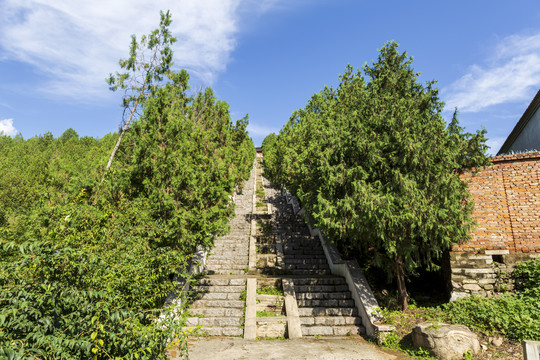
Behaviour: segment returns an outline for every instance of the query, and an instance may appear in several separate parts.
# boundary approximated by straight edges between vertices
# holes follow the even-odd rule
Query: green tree
[[[279,180],[297,195],[317,226],[343,249],[354,249],[368,255],[397,282],[399,301],[403,309],[407,307],[408,296],[405,283],[406,276],[413,273],[419,268],[436,269],[438,260],[453,244],[467,240],[473,223],[471,216],[473,204],[467,191],[467,186],[459,177],[459,171],[464,167],[474,167],[487,165],[484,130],[469,135],[459,127],[456,114],[448,127],[441,115],[444,104],[440,101],[434,80],[423,85],[417,82],[417,74],[412,67],[412,59],[397,50],[398,44],[390,41],[381,48],[377,62],[363,69],[369,81],[349,66],[340,78],[341,82],[337,90],[327,88],[312,97],[306,108],[296,111],[281,132],[276,142],[282,154],[269,166],[278,167]]]
[[[59,141],[63,143],[68,141],[73,138],[78,139],[79,137],[78,133],[73,129],[71,128],[69,128],[60,136]]]
[[[173,53],[170,46],[176,41],[167,27],[172,23],[171,15],[168,10],[166,13],[160,12],[161,19],[159,27],[147,36],[142,36],[141,41],[137,42],[136,36],[132,34],[132,39],[129,58],[120,60],[120,67],[126,71],[122,73],[111,74],[107,80],[111,90],[115,91],[119,89],[125,90],[123,101],[124,110],[122,131],[112,152],[106,167],[106,171],[110,168],[124,136],[134,118],[139,115],[139,106],[144,106],[146,99],[155,92],[172,65],[173,61]]]

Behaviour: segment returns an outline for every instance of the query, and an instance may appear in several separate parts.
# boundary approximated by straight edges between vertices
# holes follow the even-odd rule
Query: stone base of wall
[[[516,265],[521,262],[540,256],[540,253],[532,252],[527,253],[519,252],[512,253],[507,250],[486,250],[480,253],[464,252],[451,252],[450,257],[451,279],[451,301],[473,294],[484,296],[491,296],[499,292],[512,291],[514,286],[510,276]]]

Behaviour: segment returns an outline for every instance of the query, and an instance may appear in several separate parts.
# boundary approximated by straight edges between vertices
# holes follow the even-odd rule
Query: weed
[[[284,295],[282,290],[279,290],[277,287],[273,286],[265,286],[257,290],[257,294],[272,295]]]
[[[257,338],[257,340],[289,340],[283,336],[281,337],[267,337]]]
[[[247,290],[245,289],[241,292],[240,296],[240,300],[242,301],[246,301],[247,295]]]
[[[265,309],[266,310],[258,311],[256,312],[256,316],[259,317],[270,317],[283,316],[283,315],[275,313],[276,312],[269,311]]]

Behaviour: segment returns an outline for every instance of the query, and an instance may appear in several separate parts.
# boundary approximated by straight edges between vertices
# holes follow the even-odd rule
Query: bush
[[[505,294],[498,297],[489,298],[476,296],[469,297],[447,304],[442,307],[447,313],[446,315],[450,321],[468,326],[474,330],[490,333],[497,332],[505,335],[510,339],[518,341],[526,340],[540,340],[540,259],[535,259],[524,262],[517,266],[513,274],[521,291],[514,294]]]
[[[518,290],[525,290],[540,287],[540,258],[536,258],[521,263],[516,267],[512,274],[512,275],[516,282],[516,286]]]

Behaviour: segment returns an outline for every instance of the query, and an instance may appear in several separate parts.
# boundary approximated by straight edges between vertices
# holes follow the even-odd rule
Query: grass
[[[257,294],[270,295],[279,295],[284,296],[283,291],[274,286],[265,286],[257,290]]]
[[[287,338],[283,337],[264,337],[260,338],[257,338],[257,340],[288,340]]]
[[[266,310],[258,311],[256,312],[256,316],[259,317],[272,317],[283,316],[285,315],[278,314],[274,312],[270,311]]]

